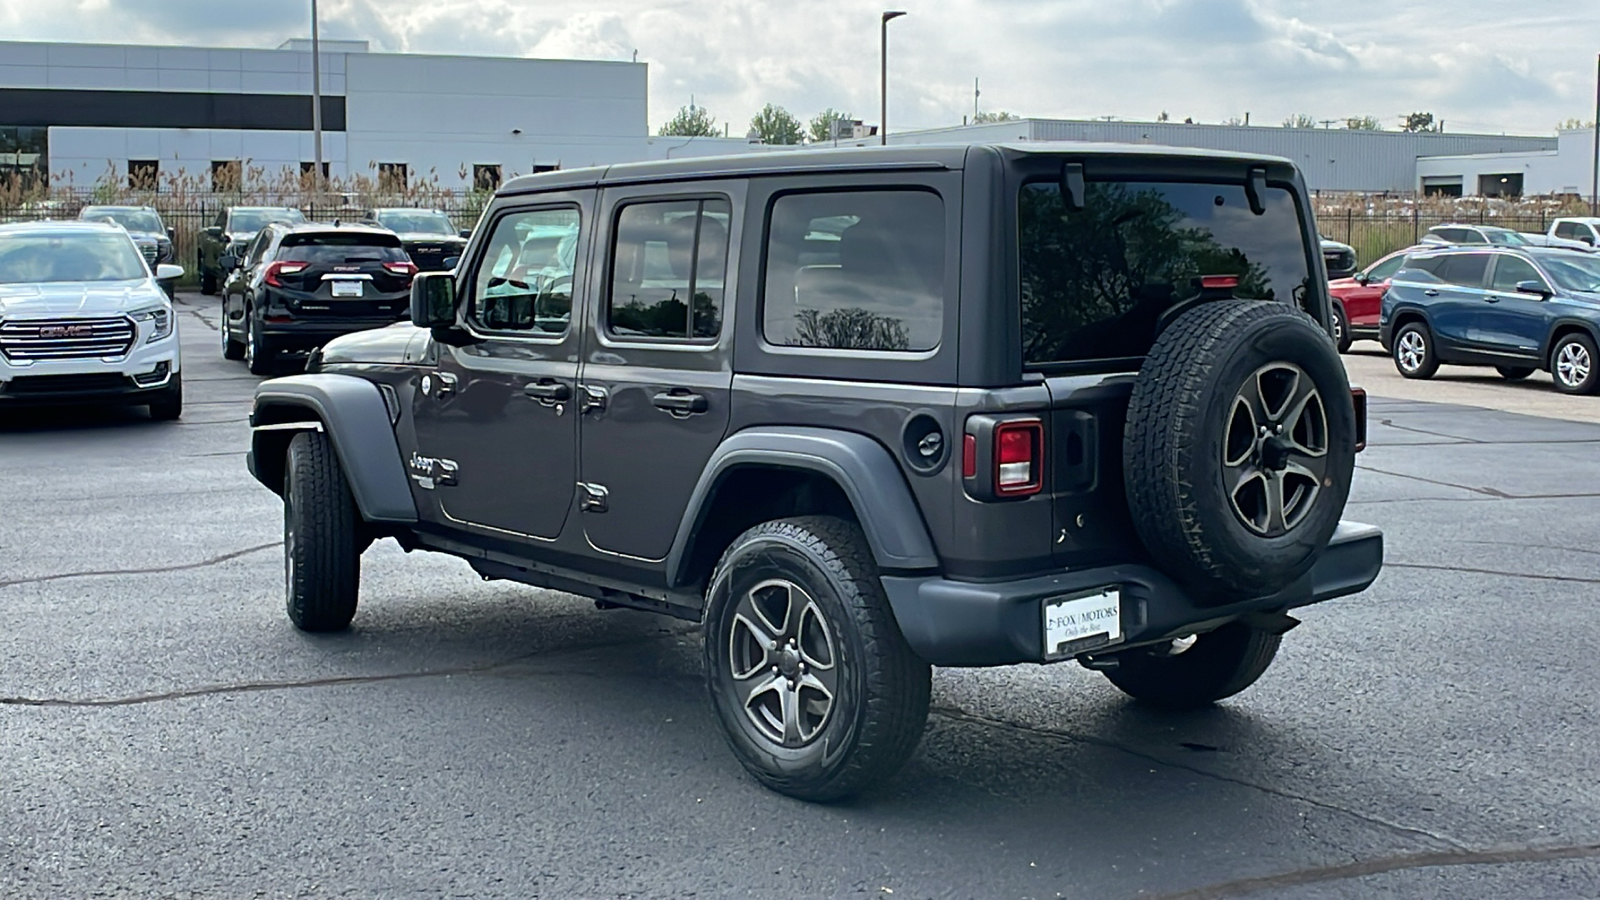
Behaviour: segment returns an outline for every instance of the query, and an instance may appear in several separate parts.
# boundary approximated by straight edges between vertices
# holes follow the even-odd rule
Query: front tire
[[[1197,709],[1237,694],[1256,682],[1273,661],[1281,640],[1280,636],[1235,621],[1209,633],[1198,635],[1186,649],[1177,642],[1154,649],[1137,649],[1118,655],[1118,665],[1103,673],[1115,686],[1135,699],[1153,706],[1176,710]]]
[[[277,350],[262,332],[262,325],[248,306],[245,313],[247,335],[244,350],[244,357],[248,370],[251,374],[263,376],[271,375],[275,369]]]
[[[181,417],[183,408],[183,394],[181,374],[174,373],[161,398],[148,405],[148,411],[151,418],[156,421],[175,421]]]
[[[1574,332],[1562,336],[1552,350],[1550,367],[1556,389],[1567,394],[1594,394],[1600,387],[1600,355],[1597,351],[1595,341],[1586,334]]]
[[[734,755],[756,779],[772,790],[803,800],[825,802],[846,798],[893,775],[913,753],[925,728],[931,684],[931,668],[908,647],[892,614],[864,535],[856,524],[829,517],[798,517],[759,524],[735,539],[718,564],[708,592],[704,650],[706,678],[712,703]]]
[[[223,308],[223,312],[219,328],[221,334],[222,354],[224,359],[232,361],[244,360],[246,353],[245,343],[234,339],[231,332],[228,317],[228,309],[225,301]]]
[[[1337,350],[1341,354],[1347,353],[1353,341],[1349,327],[1348,319],[1342,306],[1334,305],[1332,313],[1333,336]]]
[[[1432,335],[1428,328],[1420,322],[1410,322],[1403,326],[1394,337],[1392,354],[1398,371],[1404,378],[1424,380],[1431,378],[1438,370],[1440,363],[1434,351]]]
[[[338,631],[347,628],[356,612],[360,570],[359,515],[332,444],[324,432],[304,431],[295,435],[288,446],[283,496],[284,504],[285,591],[287,615],[297,628],[310,632]]]

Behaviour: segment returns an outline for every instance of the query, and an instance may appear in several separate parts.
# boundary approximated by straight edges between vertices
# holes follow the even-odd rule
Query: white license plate
[[[331,285],[331,296],[336,297],[363,297],[363,282],[358,280],[332,280]]]
[[[1044,657],[1060,658],[1081,653],[1121,641],[1123,637],[1120,620],[1121,593],[1117,587],[1107,587],[1071,597],[1046,601],[1043,606]]]

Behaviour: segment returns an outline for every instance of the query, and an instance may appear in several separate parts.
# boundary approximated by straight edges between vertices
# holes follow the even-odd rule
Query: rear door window
[[[1483,287],[1489,256],[1483,253],[1470,253],[1444,257],[1440,267],[1434,272],[1442,280],[1448,283],[1471,288],[1479,288]]]
[[[1068,210],[1057,182],[1035,182],[1023,186],[1019,199],[1019,269],[1024,363],[1036,367],[1100,360],[1136,360],[1148,353],[1164,315],[1199,295],[1201,276],[1237,276],[1236,297],[1289,302],[1304,306],[1312,278],[1306,236],[1294,198],[1286,188],[1269,187],[1262,198],[1265,214],[1253,214],[1242,184],[1136,182],[1089,182],[1083,210]]]
[[[625,205],[618,214],[613,247],[611,291],[607,311],[607,327],[614,336],[677,339],[714,339],[720,332],[728,242],[729,202],[720,199],[660,201]]]

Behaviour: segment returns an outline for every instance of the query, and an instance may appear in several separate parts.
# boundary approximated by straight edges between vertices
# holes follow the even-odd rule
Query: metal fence
[[[1561,210],[1503,211],[1485,207],[1475,211],[1458,209],[1446,215],[1414,208],[1408,212],[1386,210],[1370,214],[1348,208],[1342,213],[1321,212],[1318,216],[1319,229],[1323,237],[1349,244],[1356,250],[1358,259],[1363,266],[1391,252],[1416,244],[1431,226],[1447,223],[1479,224],[1507,228],[1518,232],[1547,233],[1555,218],[1573,213]]]

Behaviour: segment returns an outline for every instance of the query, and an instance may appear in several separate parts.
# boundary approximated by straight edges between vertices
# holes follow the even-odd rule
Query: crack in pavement
[[[1498,499],[1515,500],[1584,499],[1600,497],[1600,492],[1582,492],[1539,494],[1513,494],[1488,486],[1479,487],[1469,486],[1456,483],[1358,465],[1357,469],[1379,474],[1462,490]]]
[[[1532,846],[1409,853],[1375,858],[1337,865],[1313,867],[1274,875],[1249,878],[1162,895],[1151,900],[1224,900],[1268,890],[1280,890],[1313,884],[1354,879],[1406,870],[1471,865],[1495,865],[1557,861],[1600,857],[1600,843],[1553,846]]]
[[[1380,425],[1414,433],[1437,437],[1448,438],[1456,442],[1470,444],[1487,443],[1482,440],[1407,426],[1397,424],[1390,418],[1383,418],[1378,421]]]
[[[1471,567],[1396,562],[1384,561],[1384,568],[1399,568],[1486,575],[1513,578],[1586,584],[1600,584],[1600,578],[1512,572]]]
[[[1312,797],[1176,761],[1106,739],[1046,728],[975,714],[956,707],[933,707],[929,714],[955,721],[1003,729],[1010,729],[1055,739],[1076,742],[1118,751],[1155,764],[1184,771],[1352,817],[1370,824],[1414,837],[1421,837],[1461,851],[1471,850],[1468,846],[1449,836],[1414,826],[1410,826]]]
[[[108,570],[95,570],[63,573],[6,580],[0,580],[0,588],[53,581],[72,578],[129,575],[158,574],[204,568],[264,550],[282,546],[282,542],[278,541],[250,547],[209,558],[198,562],[165,566]]]

